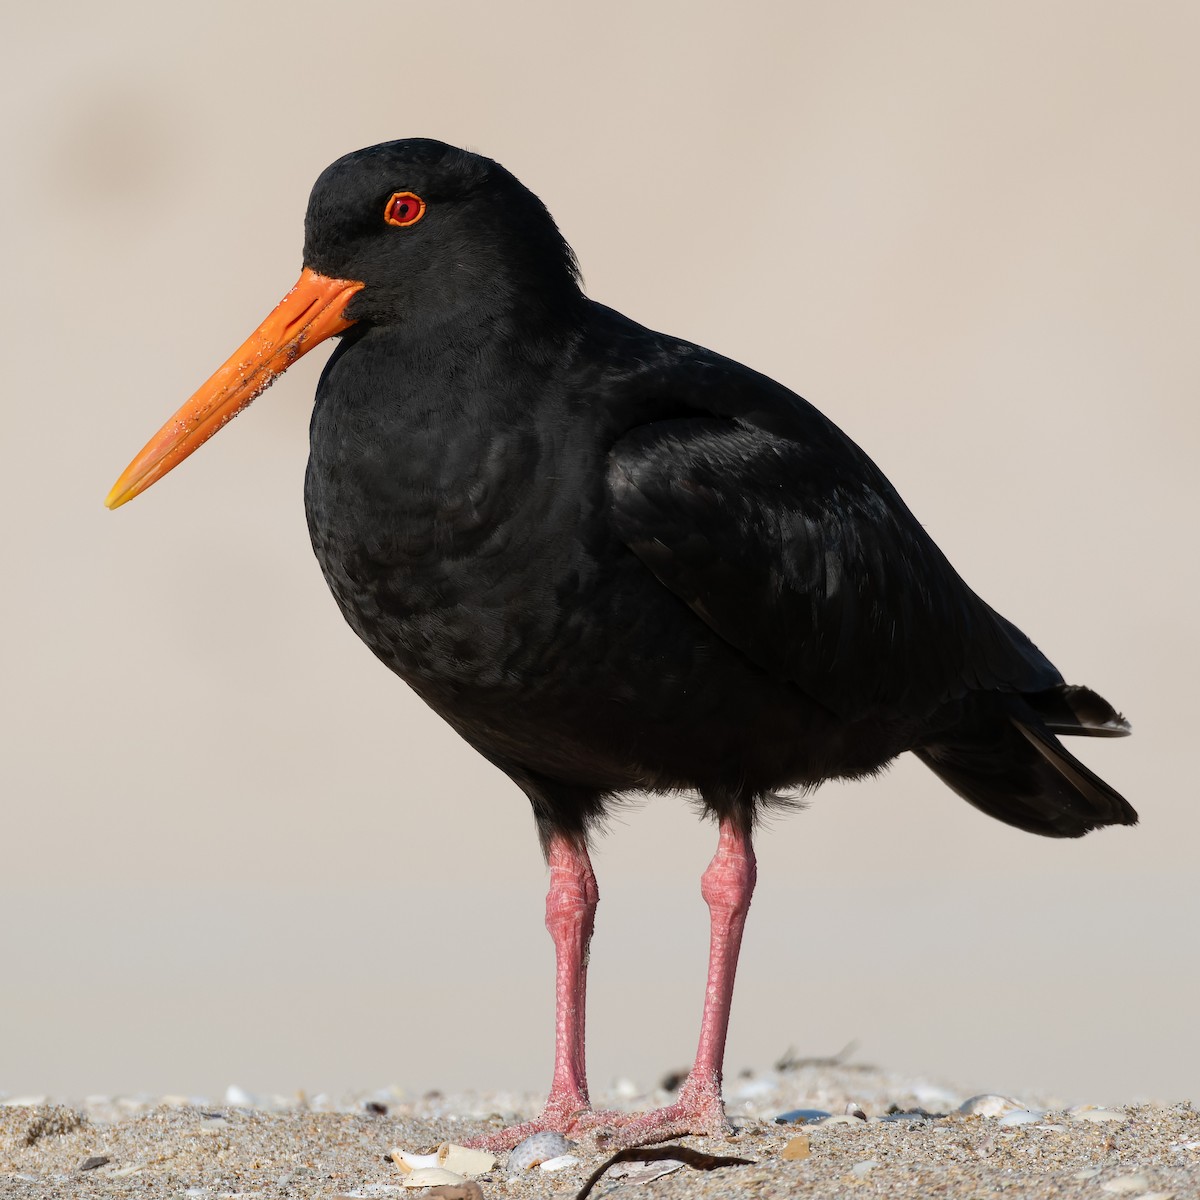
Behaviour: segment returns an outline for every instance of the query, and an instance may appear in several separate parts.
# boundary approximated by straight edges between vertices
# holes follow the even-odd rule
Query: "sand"
[[[624,1200],[679,1197],[819,1196],[827,1197],[1044,1197],[1109,1200],[1113,1197],[1200,1197],[1200,1114],[1191,1104],[1145,1104],[1106,1110],[1054,1110],[1054,1100],[1015,1099],[1046,1114],[1015,1124],[957,1110],[966,1097],[938,1085],[836,1064],[816,1064],[730,1081],[728,1111],[736,1130],[725,1138],[688,1138],[685,1144],[706,1153],[750,1158],[754,1164],[704,1172],[686,1168],[645,1183],[605,1177],[592,1195],[621,1192]],[[335,1102],[323,1097],[274,1098],[243,1105],[95,1098],[79,1106],[25,1100],[0,1107],[0,1197],[188,1197],[194,1200],[252,1197],[423,1196],[424,1192],[399,1188],[402,1175],[387,1154],[393,1146],[425,1152],[445,1140],[458,1142],[535,1110],[537,1099],[497,1095],[430,1095],[406,1100],[396,1088]],[[485,1200],[573,1196],[608,1153],[585,1141],[576,1152],[579,1162],[561,1171],[509,1178],[502,1161],[480,1178]],[[868,1118],[847,1123],[779,1125],[774,1117],[800,1107],[842,1113],[850,1102],[861,1106]],[[627,1109],[663,1102],[668,1094],[632,1095],[627,1085],[598,1101]],[[926,1118],[887,1118],[892,1107],[940,1114]]]

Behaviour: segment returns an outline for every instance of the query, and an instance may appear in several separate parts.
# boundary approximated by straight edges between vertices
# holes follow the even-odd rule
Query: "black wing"
[[[1035,692],[1062,683],[1060,674],[1027,638],[968,588],[869,458],[846,436],[804,401],[764,378],[729,363],[747,396],[719,414],[664,420],[636,427],[619,440],[610,453],[609,481],[619,535],[665,585],[682,598],[711,628],[764,669],[791,682],[847,721],[874,714],[919,717],[975,689]],[[715,374],[710,363],[702,374],[710,381]]]

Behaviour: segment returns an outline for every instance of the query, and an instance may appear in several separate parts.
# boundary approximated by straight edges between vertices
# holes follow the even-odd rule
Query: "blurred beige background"
[[[257,323],[297,276],[307,189],[326,163],[349,149],[400,136],[431,135],[496,156],[544,198],[578,253],[594,298],[755,365],[814,400],[875,457],[968,580],[1052,655],[1069,679],[1096,687],[1134,720],[1136,737],[1075,748],[1141,809],[1143,825],[1064,844],[1036,839],[982,818],[912,761],[869,783],[823,789],[809,811],[768,830],[735,1005],[728,1069],[768,1065],[788,1046],[821,1055],[857,1038],[860,1058],[978,1090],[1039,1089],[1079,1101],[1200,1097],[1196,741],[1197,452],[1200,9],[1194,3],[1045,3],[165,4],[11,6],[4,44],[4,534],[0,1093],[179,1092],[403,1087],[542,1088],[551,1074],[552,950],[541,924],[545,879],[525,802],[357,644],[327,595],[307,542],[301,494],[310,406],[324,347],[160,487],[114,515],[101,507],[106,489],[146,438]],[[680,802],[660,800],[624,815],[595,855],[603,897],[592,969],[591,1062],[597,1085],[625,1075],[647,1085],[692,1057],[708,928],[697,885],[714,839]]]

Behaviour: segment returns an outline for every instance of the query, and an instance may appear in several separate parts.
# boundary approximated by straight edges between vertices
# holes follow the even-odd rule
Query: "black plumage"
[[[555,1081],[543,1116],[488,1139],[496,1148],[540,1127],[575,1132],[618,1125],[617,1145],[725,1128],[719,1084],[736,960],[756,873],[750,833],[761,808],[828,779],[869,774],[910,750],[966,800],[996,819],[1045,836],[1077,836],[1101,825],[1136,822],[1133,808],[1062,746],[1059,735],[1123,735],[1129,725],[1095,692],[1068,684],[1035,645],[965,585],[870,458],[815,408],[780,384],[699,346],[648,329],[584,296],[573,255],[541,202],[496,162],[429,140],[402,140],[350,154],[323,172],[309,201],[302,280],[250,340],[153,439],[109,495],[116,507],[168,471],[313,344],[341,332],[318,388],[304,496],[314,552],[345,618],[373,652],[528,796],[552,872],[546,917],[559,955]],[[583,1001],[587,951],[598,894],[585,847],[612,797],[632,791],[692,791],[720,824],[719,849],[701,884],[713,918],[708,985],[696,1062],[674,1106],[634,1119],[589,1111],[584,1063]]]
[[[368,281],[346,314],[360,318],[328,364],[318,390],[305,495],[314,549],[344,615],[366,643],[472,744],[527,790],[542,830],[583,835],[611,792],[694,788],[713,811],[747,820],[779,790],[872,771],[909,749],[989,814],[1037,832],[1072,835],[1134,815],[1104,784],[1074,785],[1079,767],[1022,695],[1053,693],[1064,681],[1038,648],[967,588],[873,462],[821,413],[786,388],[720,355],[645,328],[581,295],[573,258],[543,206],[500,166],[435,143],[404,141],[357,153],[335,163],[316,184],[307,222],[306,264],[325,273]],[[356,246],[348,213],[372,218],[397,180],[429,197],[430,215],[388,256],[377,253],[378,230],[368,229]],[[1125,729],[1101,699],[1087,723]],[[1043,736],[1044,754],[1006,732],[1023,726]]]

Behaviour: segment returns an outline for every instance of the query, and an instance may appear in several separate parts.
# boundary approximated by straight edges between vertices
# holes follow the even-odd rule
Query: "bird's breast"
[[[484,398],[464,404],[461,397],[398,394],[390,404],[337,403],[336,395],[320,397],[313,419],[305,501],[313,547],[328,583],[346,619],[377,656],[425,693],[502,693],[527,687],[550,668],[598,571],[581,516],[596,512],[603,473],[581,440],[560,437],[557,422],[525,420],[517,413],[500,420]]]

